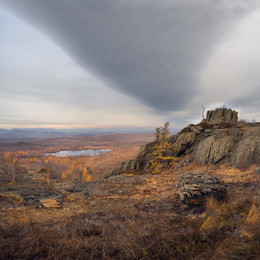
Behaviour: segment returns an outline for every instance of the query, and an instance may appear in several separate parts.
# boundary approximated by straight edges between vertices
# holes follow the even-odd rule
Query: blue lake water
[[[87,150],[69,151],[61,151],[52,153],[48,153],[44,155],[47,156],[63,157],[67,156],[83,156],[81,155],[88,156],[92,156],[99,155],[103,153],[105,153],[111,151],[110,149],[98,149],[96,150]]]

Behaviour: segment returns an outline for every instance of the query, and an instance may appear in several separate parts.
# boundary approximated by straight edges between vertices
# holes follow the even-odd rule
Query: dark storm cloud
[[[9,8],[29,21],[35,26],[39,28],[56,41],[79,63],[101,79],[110,87],[131,95],[153,108],[163,111],[182,110],[198,92],[199,81],[198,77],[208,57],[223,34],[228,32],[235,22],[250,13],[257,6],[257,1],[243,0],[215,1],[203,0],[74,0],[0,0],[0,4]]]

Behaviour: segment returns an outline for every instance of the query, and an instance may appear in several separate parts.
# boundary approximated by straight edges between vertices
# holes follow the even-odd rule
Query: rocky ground
[[[200,166],[192,164],[183,168],[178,171],[172,169],[159,175],[149,174],[140,175],[130,174],[124,174],[95,182],[87,183],[80,183],[76,181],[66,180],[51,180],[48,185],[44,173],[26,174],[15,184],[9,184],[3,180],[0,184],[0,213],[3,220],[5,215],[9,217],[10,212],[30,212],[31,217],[35,215],[37,219],[40,213],[41,218],[55,215],[59,216],[90,212],[103,212],[123,208],[132,208],[137,207],[146,208],[150,210],[154,207],[156,210],[169,211],[182,214],[180,209],[183,205],[180,202],[178,189],[176,186],[178,179],[186,172],[205,172],[212,176],[214,176],[225,182],[228,188],[229,192],[234,189],[237,192],[244,189],[250,190],[253,194],[259,192],[260,169],[254,166],[245,171],[225,166],[213,167]]]

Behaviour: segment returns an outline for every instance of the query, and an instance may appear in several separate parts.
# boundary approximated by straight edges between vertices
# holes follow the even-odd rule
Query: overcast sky
[[[260,0],[76,0],[0,0],[0,128],[11,127],[54,126],[61,127],[98,126],[157,126],[169,120],[174,128],[181,127],[189,123],[198,123],[201,119],[201,106],[210,109],[225,105],[239,111],[240,118],[260,120]]]

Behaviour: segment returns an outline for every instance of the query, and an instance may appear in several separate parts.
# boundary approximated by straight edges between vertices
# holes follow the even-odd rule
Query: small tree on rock
[[[150,156],[149,163],[149,169],[150,167],[152,173],[157,174],[155,173],[160,173],[163,168],[166,168],[172,166],[174,162],[176,162],[177,158],[173,157],[172,156],[172,146],[168,141],[170,130],[169,132],[169,127],[170,123],[166,122],[163,127],[156,128],[155,136],[156,138],[155,142],[155,146],[153,147],[153,151]]]

